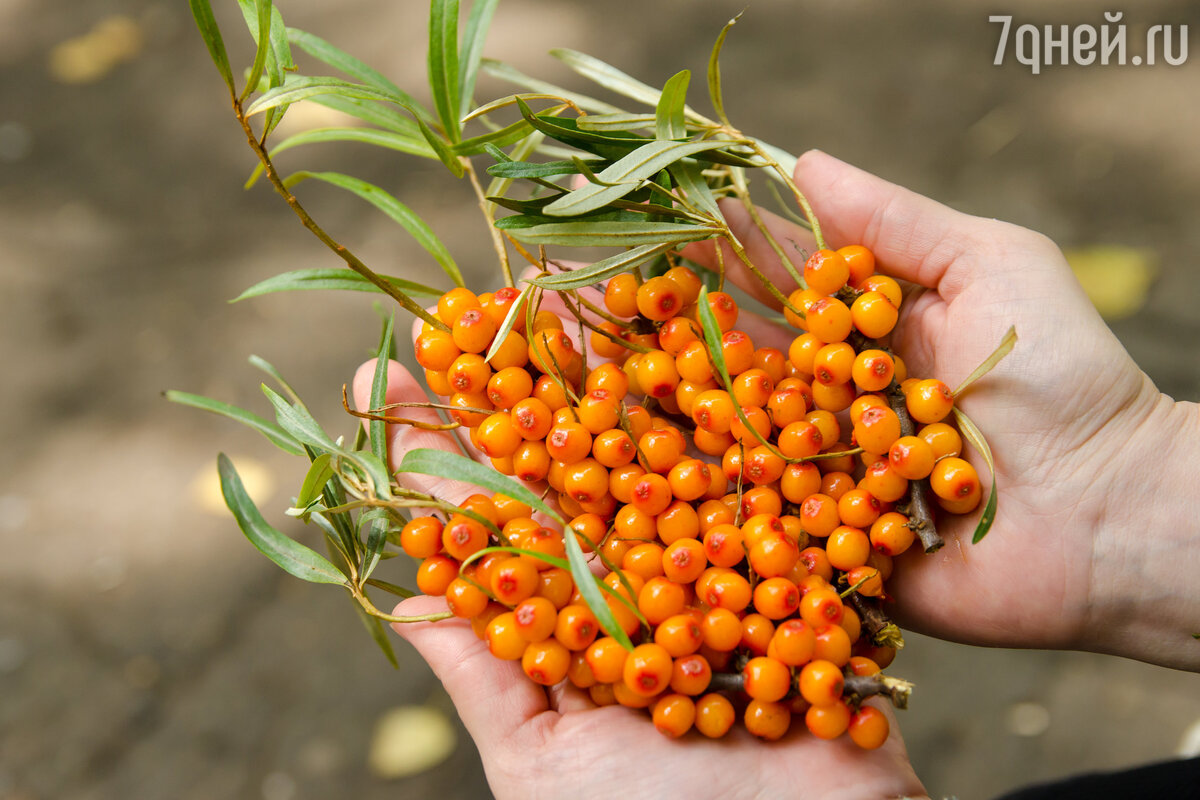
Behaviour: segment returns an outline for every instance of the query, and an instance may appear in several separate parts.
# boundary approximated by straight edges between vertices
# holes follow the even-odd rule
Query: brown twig
[[[928,497],[929,485],[927,479],[909,481],[908,526],[920,539],[926,553],[935,552],[946,543],[936,529]],[[908,412],[905,397],[898,384],[894,380],[886,391],[889,405],[899,418],[901,431],[901,436],[915,436],[915,426]]]
[[[845,678],[843,696],[856,706],[868,697],[878,695],[886,696],[896,709],[906,709],[914,684],[905,680],[877,673],[873,675],[850,675]]]
[[[869,601],[856,591],[849,593],[846,599],[860,618],[863,626],[870,635],[873,643],[877,645],[892,647],[898,650],[904,648],[904,640],[900,630],[874,602]]]

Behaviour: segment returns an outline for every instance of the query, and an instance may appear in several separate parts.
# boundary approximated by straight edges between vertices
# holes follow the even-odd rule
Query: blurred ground
[[[396,782],[376,777],[365,766],[372,727],[387,708],[408,704],[450,705],[408,650],[400,673],[388,669],[339,593],[290,580],[247,546],[226,514],[210,510],[213,461],[218,448],[267,475],[251,488],[274,522],[302,476],[294,465],[227,421],[168,405],[158,393],[180,387],[265,411],[248,354],[273,360],[330,426],[341,419],[337,391],[376,339],[376,320],[365,297],[279,295],[229,307],[225,301],[253,282],[284,269],[335,264],[267,189],[238,190],[252,163],[183,3],[119,0],[71,4],[0,0],[0,343],[4,453],[0,481],[0,800],[59,798],[477,798],[488,793],[468,739],[438,769]],[[986,16],[1011,12],[1019,22],[1101,23],[1106,5],[1092,2],[794,2],[758,0],[729,38],[724,57],[728,105],[741,126],[796,152],[816,146],[957,207],[1038,228],[1065,246],[1115,244],[1148,249],[1160,267],[1143,308],[1113,327],[1157,385],[1179,399],[1200,399],[1200,281],[1196,281],[1200,202],[1198,66],[1056,68],[1036,77],[1016,64],[991,65],[998,31]],[[982,799],[1037,779],[1167,757],[1200,714],[1198,677],[1085,654],[977,650],[913,637],[896,669],[920,687],[902,723],[912,757],[932,794]],[[562,78],[544,50],[562,45],[594,52],[653,83],[686,66],[702,72],[710,42],[740,3],[504,0],[487,53]],[[404,85],[417,85],[424,65],[422,3],[280,1],[287,21],[351,50]],[[336,168],[371,177],[420,209],[478,277],[489,273],[486,241],[458,236],[459,225],[476,225],[463,195],[434,169],[348,147],[297,154],[285,164]],[[314,185],[305,196],[324,225],[383,271],[403,274],[406,263],[424,263],[407,239],[367,207]],[[1145,2],[1126,15],[1131,26],[1196,21],[1196,2]],[[231,2],[216,1],[236,63],[249,63],[246,38]]]

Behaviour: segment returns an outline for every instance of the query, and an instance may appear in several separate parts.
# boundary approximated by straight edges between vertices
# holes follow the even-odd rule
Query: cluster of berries
[[[636,646],[630,652],[604,631],[566,568],[564,532],[535,520],[529,507],[504,496],[473,495],[449,520],[419,516],[402,529],[400,545],[420,563],[417,586],[426,594],[444,596],[454,614],[469,620],[497,658],[519,660],[530,679],[548,686],[567,679],[598,703],[648,708],[659,731],[677,737],[694,728],[707,737],[724,736],[740,715],[747,730],[768,740],[782,737],[797,713],[815,736],[832,739],[846,733],[862,748],[879,747],[888,737],[887,717],[845,688],[849,676],[871,676],[890,664],[896,649],[875,641],[865,610],[879,608],[895,557],[915,543],[910,496],[920,484],[947,513],[970,513],[982,498],[978,474],[960,455],[963,440],[948,420],[954,397],[941,381],[907,378],[904,362],[878,343],[896,324],[902,294],[895,280],[875,273],[872,253],[858,246],[814,253],[803,268],[807,288],[792,293],[787,319],[801,331],[787,351],[759,346],[736,327],[739,306],[723,291],[703,295],[720,332],[720,370],[700,324],[701,280],[684,266],[643,281],[633,272],[616,275],[605,286],[603,322],[589,323],[591,356],[586,357],[558,314],[543,309],[518,315],[500,343],[495,341],[521,294],[512,288],[478,296],[461,287],[443,295],[436,310],[449,332],[425,326],[414,347],[430,388],[447,399],[451,414],[498,471],[552,491],[580,546],[607,565],[605,600],[614,620]],[[524,551],[478,553],[496,544]]]

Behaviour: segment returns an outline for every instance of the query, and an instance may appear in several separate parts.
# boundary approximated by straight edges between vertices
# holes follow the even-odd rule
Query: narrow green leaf
[[[673,242],[643,245],[568,272],[531,279],[530,283],[549,290],[560,291],[578,289],[598,283],[641,264],[674,247]]]
[[[410,94],[404,91],[380,73],[359,60],[311,33],[294,28],[286,28],[287,40],[309,55],[367,85],[380,90],[390,96],[400,98],[401,104],[417,116],[432,122],[433,116]]]
[[[508,125],[477,136],[462,140],[449,149],[456,155],[470,156],[484,152],[485,145],[508,146],[513,144],[530,134],[533,130],[529,123],[522,119]]]
[[[965,379],[958,386],[953,392],[953,396],[957,398],[965,389],[991,371],[1001,360],[1011,352],[1017,342],[1017,335],[1014,327],[1010,327],[995,350]]]
[[[306,408],[306,406],[298,394],[290,384],[272,364],[261,357],[253,354],[248,359],[249,363],[275,380],[294,404],[302,408]]]
[[[595,175],[602,184],[590,183],[549,204],[545,209],[545,213],[552,216],[571,216],[600,208],[629,193],[644,181],[668,166],[688,156],[726,146],[726,142],[711,140],[692,142],[653,141],[640,147]]]
[[[372,638],[380,648],[394,669],[399,669],[399,664],[393,646],[392,639],[387,634],[382,621],[378,618],[369,614],[357,604],[353,607]]]
[[[555,85],[526,75],[507,63],[491,59],[481,59],[481,66],[485,72],[492,76],[526,88],[533,92],[568,100],[589,113],[604,114],[617,114],[624,113],[620,108],[580,93],[573,92]]]
[[[341,450],[320,427],[308,411],[292,405],[287,400],[264,383],[259,387],[271,402],[276,411],[277,421],[281,427],[302,443],[310,445],[322,451],[336,453]]]
[[[560,48],[550,50],[551,55],[562,61],[575,72],[612,91],[652,107],[656,106],[661,95],[660,91],[639,81],[610,65],[594,57],[571,49]]]
[[[528,285],[521,290],[517,298],[510,307],[490,347],[485,356],[485,361],[490,361],[500,349],[516,322],[524,312],[524,307],[527,302],[532,291],[532,287]]]
[[[321,76],[293,76],[282,86],[270,89],[259,97],[247,107],[245,112],[247,116],[252,116],[272,108],[293,103],[302,100],[327,95],[332,95],[347,98],[378,101],[398,105],[415,114],[415,110],[407,99],[400,95],[371,86],[351,83],[337,78]]]
[[[363,554],[363,560],[359,570],[359,585],[369,577],[380,562],[387,539],[387,535],[391,525],[390,513],[388,509],[376,508],[365,512],[358,517],[358,525],[361,532],[362,527],[367,527],[366,547]]]
[[[991,485],[988,498],[981,516],[972,537],[972,544],[980,542],[987,534],[996,517],[998,502],[996,488],[996,472],[993,454],[982,432],[969,417],[956,406],[952,409],[964,439],[982,455],[991,474]]]
[[[535,152],[545,139],[544,134],[536,130],[514,147],[510,156],[506,156],[502,153],[503,158],[517,162],[522,162]],[[485,196],[491,197],[504,194],[511,187],[512,179],[501,177],[494,177],[486,189]]]
[[[333,457],[328,453],[320,453],[312,462],[308,471],[305,476],[295,505],[296,509],[306,509],[321,498],[325,486],[334,475],[335,471],[331,463]]]
[[[422,448],[408,451],[397,469],[397,473],[411,473],[427,475],[462,481],[506,495],[550,516],[561,524],[566,524],[561,516],[521,483],[463,455],[435,449]]]
[[[305,290],[336,290],[383,293],[381,289],[357,273],[347,268],[311,268],[283,273],[264,280],[247,289],[229,302],[236,302],[250,298],[277,292]],[[443,294],[442,290],[405,280],[388,276],[380,276],[406,294],[436,298]]]
[[[708,64],[707,76],[709,92],[711,101],[720,121],[728,127],[730,122],[724,109],[721,82],[720,66],[719,61],[724,42],[730,30],[737,22],[741,16],[741,12],[727,22],[720,32],[712,50]]]
[[[458,112],[459,117],[465,116],[471,105],[484,45],[497,4],[499,0],[474,0],[471,5],[466,27],[462,39],[459,61],[459,88],[458,93],[460,101]]]
[[[366,584],[381,589],[399,597],[408,598],[416,596],[419,593],[393,583],[376,578],[371,578],[366,581]]]
[[[282,152],[302,145],[337,142],[358,142],[428,158],[438,158],[432,149],[420,134],[416,124],[407,119],[397,117],[412,127],[412,136],[390,130],[380,130],[368,128],[346,127],[321,128],[302,131],[283,140],[270,149],[270,155],[273,160]],[[264,169],[260,162],[255,168],[244,186],[247,189],[251,188],[263,174]]]
[[[253,413],[229,404],[198,395],[169,389],[165,394],[166,399],[172,402],[196,408],[225,416],[258,431],[279,448],[292,455],[303,455],[303,449],[299,441],[280,427]]]
[[[692,161],[682,160],[670,165],[668,171],[688,202],[700,211],[709,215],[716,220],[723,218],[716,200],[708,183],[704,177],[700,165]]]
[[[387,404],[388,364],[392,351],[392,341],[395,317],[394,313],[388,316],[381,339],[381,345],[378,352],[370,396],[370,410],[375,411]],[[370,420],[368,425],[371,450],[380,461],[386,464],[388,459],[387,424],[384,420]]]
[[[636,131],[643,130],[655,126],[656,120],[654,115],[644,114],[622,113],[621,114],[589,115],[580,117],[576,120],[579,130],[600,132],[611,131]]]
[[[257,26],[252,32],[257,43],[255,57],[240,99],[244,100],[258,83],[263,73],[270,50],[270,28],[273,5],[271,0],[254,0],[257,14],[256,22]],[[267,35],[262,35],[265,30]]]
[[[579,167],[574,161],[561,161],[539,162],[509,161],[491,165],[486,170],[488,174],[493,176],[514,179],[523,179],[560,176],[559,175],[579,174]]]
[[[688,86],[690,78],[690,71],[682,70],[666,82],[656,108],[655,121],[657,138],[662,139],[678,139],[687,135],[684,111]]]
[[[669,223],[622,221],[587,221],[552,223],[508,230],[510,236],[522,242],[539,245],[596,246],[634,246],[648,244],[676,244],[708,238],[714,234],[713,230],[704,226]]]
[[[434,104],[443,129],[453,144],[461,139],[458,53],[457,49],[459,6],[458,0],[432,0],[429,22],[428,77],[434,100]]]
[[[232,73],[227,54],[220,31],[215,19],[209,0],[188,0],[195,21],[213,62],[232,95],[235,90]]]
[[[378,126],[409,138],[428,149],[429,154],[419,153],[415,154],[433,158],[438,157],[427,144],[415,120],[398,111],[391,105],[387,105],[379,101],[327,94],[311,97],[312,101],[326,107],[352,116],[369,124]]]
[[[218,467],[223,495],[227,504],[245,535],[257,549],[290,574],[310,582],[347,585],[346,578],[334,565],[312,550],[291,539],[267,523],[247,493],[237,472],[230,460],[223,454],[219,454]]]
[[[633,646],[625,632],[618,624],[602,595],[595,577],[592,573],[577,538],[569,528],[564,533],[563,538],[572,576],[586,604],[606,633],[617,641],[628,651],[633,651]]]
[[[451,145],[439,134],[422,121],[418,119],[419,131],[430,145],[437,156],[455,177],[461,178],[465,173],[465,168],[452,149]]]
[[[355,194],[367,201],[386,214],[411,234],[416,240],[434,259],[457,286],[464,286],[462,274],[446,247],[427,224],[409,208],[383,189],[360,179],[340,173],[300,171],[289,176],[286,184],[292,186],[304,179],[313,178],[332,184]]]

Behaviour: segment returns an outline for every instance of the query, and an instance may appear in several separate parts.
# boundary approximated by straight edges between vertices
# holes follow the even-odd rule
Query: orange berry
[[[839,384],[824,384],[816,382],[812,385],[813,399],[816,408],[834,413],[842,411],[848,408],[855,398],[855,389],[853,384],[849,381]]]
[[[560,610],[557,619],[554,633],[554,637],[568,649],[573,651],[582,650],[592,643],[600,631],[600,627],[592,612],[586,605],[578,604],[570,604]]]
[[[686,441],[677,429],[654,429],[646,432],[638,440],[639,461],[649,472],[665,474],[680,460],[686,448]]]
[[[862,280],[857,288],[863,292],[878,292],[884,295],[896,309],[900,307],[902,300],[901,288],[896,280],[888,276],[878,274],[874,274]]]
[[[655,643],[640,644],[628,655],[623,668],[623,684],[635,694],[645,697],[652,697],[663,691],[669,684],[672,671],[672,658],[664,647]]]
[[[742,634],[740,645],[755,656],[765,655],[775,631],[775,624],[763,614],[751,613],[742,618],[741,623]]]
[[[832,343],[844,341],[852,329],[852,318],[850,309],[839,299],[832,297],[825,297],[814,302],[807,311],[806,322],[809,332],[825,343]]]
[[[864,705],[851,714],[847,730],[852,741],[862,749],[870,750],[878,748],[887,740],[890,730],[890,725],[884,713],[873,707]]]
[[[731,295],[723,292],[709,292],[707,296],[709,308],[721,331],[725,332],[732,329],[737,320],[739,311],[737,303]]]
[[[844,257],[838,252],[831,250],[825,249],[814,252],[805,263],[803,273],[805,282],[809,288],[823,295],[832,295],[845,285],[850,275],[849,265]]]
[[[547,639],[553,634],[557,619],[557,609],[553,601],[544,596],[531,596],[517,604],[513,612],[515,625],[518,633],[528,642],[537,642]]]
[[[673,357],[677,356],[684,347],[693,342],[702,341],[702,333],[700,325],[696,322],[685,317],[676,316],[666,321],[659,330],[658,335],[660,348]]]
[[[761,656],[750,659],[742,671],[745,692],[754,699],[770,702],[781,700],[789,691],[791,683],[791,673],[787,666],[773,658]]]
[[[800,598],[799,609],[801,618],[815,629],[827,624],[836,624],[842,618],[844,606],[837,592],[831,588],[811,589]]]
[[[598,434],[593,441],[592,451],[593,457],[601,464],[609,469],[629,464],[636,457],[636,447],[630,437],[621,429],[611,429]]]
[[[604,302],[607,309],[615,315],[623,317],[631,317],[638,313],[637,300],[638,282],[634,275],[626,272],[612,277],[608,282],[605,289]]]
[[[819,491],[821,478],[819,469],[813,462],[789,464],[785,469],[780,481],[780,491],[783,497],[790,503],[801,504],[811,495]]]
[[[502,660],[520,660],[529,644],[518,632],[514,612],[504,612],[494,617],[487,626],[485,636],[489,649],[494,656]]]
[[[633,540],[651,541],[655,539],[657,533],[654,517],[649,515],[632,505],[625,505],[620,508],[614,521],[614,526],[616,538],[629,542]]]
[[[715,566],[732,567],[741,562],[745,555],[742,532],[738,527],[727,523],[720,523],[713,526],[705,533],[703,543],[707,560]]]
[[[820,493],[827,495],[836,501],[840,501],[841,497],[856,486],[854,480],[847,472],[832,471],[822,474]]]
[[[736,718],[735,710],[731,702],[721,694],[711,693],[703,696],[696,703],[696,716],[694,724],[697,730],[703,735],[712,739],[721,738],[730,730]]]
[[[447,554],[460,561],[464,560],[488,545],[488,531],[482,524],[468,517],[461,515],[454,515],[448,522],[443,530],[442,537],[442,544]]]
[[[798,680],[800,695],[814,706],[828,706],[840,701],[844,686],[844,677],[840,668],[831,662],[817,659],[809,662],[803,666]]]
[[[854,590],[864,596],[878,597],[883,595],[883,582],[879,570],[873,566],[864,565],[848,570],[846,577],[849,587],[858,587]]]
[[[470,308],[462,312],[453,324],[451,331],[454,344],[462,351],[466,353],[481,353],[489,348],[497,332],[497,325],[490,315],[481,308]]]
[[[643,579],[648,580],[662,575],[661,556],[664,548],[659,544],[651,542],[636,544],[624,554],[621,563],[621,570],[627,574],[637,575]]]
[[[816,381],[827,386],[846,383],[851,380],[853,369],[856,362],[856,357],[853,347],[846,343],[841,341],[826,345],[816,352],[813,362],[813,374]],[[817,390],[813,386],[814,396]]]
[[[899,417],[890,408],[880,407],[872,407],[863,412],[858,423],[854,427],[854,440],[867,452],[875,455],[886,453],[895,441],[900,438],[901,432]]]
[[[882,502],[889,503],[898,501],[908,491],[908,481],[902,477],[892,469],[887,459],[880,459],[866,468],[866,472],[858,487],[863,488]]]
[[[533,381],[527,370],[519,367],[508,367],[494,373],[490,376],[486,386],[486,395],[496,409],[505,410],[512,409],[516,404],[530,397],[533,390]],[[549,416],[549,408],[546,415]]]
[[[465,618],[471,618],[483,612],[488,607],[489,599],[485,593],[472,582],[460,576],[452,581],[447,587],[445,595],[449,609],[456,617]]]
[[[514,453],[522,440],[522,433],[514,424],[513,419],[509,413],[500,411],[491,415],[481,422],[475,435],[474,442],[482,453],[492,458],[502,458],[510,456]]]
[[[772,577],[758,582],[753,591],[754,604],[757,612],[773,620],[784,619],[796,611],[800,602],[799,592],[795,584],[786,578],[780,577]]]
[[[879,408],[888,407],[887,401],[880,394],[865,393],[858,396],[850,406],[849,415],[852,425],[857,425],[859,422],[863,413],[870,408]]]
[[[840,523],[840,517],[838,513],[837,502],[830,497],[820,493],[810,494],[802,503],[800,516],[804,530],[810,535],[822,538],[829,536]]]
[[[732,377],[752,368],[754,357],[754,346],[752,340],[746,333],[736,330],[731,330],[723,333],[721,341],[721,349],[728,374]]]
[[[865,247],[860,245],[850,245],[838,249],[836,252],[843,257],[849,267],[849,276],[846,282],[853,288],[857,288],[862,282],[873,274],[875,269],[875,259],[873,253]]]
[[[549,375],[543,375],[535,381],[532,396],[542,401],[553,413],[568,406],[569,400],[563,387]]]
[[[697,512],[690,503],[680,500],[674,500],[666,509],[658,514],[655,519],[655,524],[659,539],[665,544],[668,545],[679,539],[696,539],[699,535],[699,520]]]
[[[761,408],[765,406],[774,388],[774,383],[768,374],[763,370],[752,367],[733,378],[731,390],[735,401],[743,408]]]
[[[567,466],[564,477],[564,491],[578,502],[595,502],[608,493],[608,472],[597,460],[590,458],[585,458]]]
[[[753,597],[753,593],[749,581],[741,575],[735,572],[730,571],[717,574],[708,581],[703,591],[697,593],[698,598],[713,608],[722,608],[738,614],[748,607]]]
[[[491,368],[479,354],[465,353],[455,359],[447,371],[447,379],[457,393],[470,394],[484,394],[492,374]]]
[[[865,565],[869,556],[871,546],[869,537],[863,530],[849,526],[841,525],[835,529],[827,539],[825,548],[827,556],[833,567],[844,571]]]
[[[791,714],[787,706],[778,702],[771,702],[755,699],[750,701],[745,710],[743,721],[748,732],[760,738],[770,741],[778,740],[786,734],[790,726]]]
[[[901,554],[911,546],[915,538],[915,533],[908,525],[908,517],[896,512],[888,512],[880,516],[871,526],[870,535],[872,546],[881,553],[890,556],[895,556]]]
[[[625,465],[612,468],[609,475],[609,492],[618,502],[629,503],[631,498],[633,485],[648,471],[638,463],[630,463]]]
[[[601,683],[614,683],[623,679],[624,667],[628,654],[622,645],[613,638],[605,636],[595,640],[585,651],[585,659],[597,681]]]
[[[694,701],[688,696],[676,693],[671,693],[663,696],[656,700],[652,709],[652,721],[657,731],[670,738],[679,738],[690,730],[695,720],[696,712]]]
[[[817,576],[827,582],[832,579],[833,569],[823,548],[815,547],[808,547],[801,550],[798,563],[802,563],[810,576]]]
[[[939,422],[923,426],[918,432],[918,436],[929,444],[933,453],[935,461],[948,456],[957,456],[961,454],[962,448],[962,439],[958,432],[952,427],[944,423]]]
[[[825,660],[839,667],[843,666],[848,662],[851,655],[851,641],[847,631],[839,624],[820,625],[814,629],[815,641],[814,659]],[[852,612],[851,608],[846,610]]]
[[[830,740],[841,736],[847,729],[851,715],[850,707],[844,702],[839,700],[831,704],[821,706],[815,705],[809,708],[805,715],[805,723],[811,733],[819,738]]]
[[[705,646],[715,651],[722,652],[728,652],[737,648],[742,640],[743,634],[742,623],[734,612],[724,608],[717,607],[709,610],[701,621],[702,632]]]
[[[815,651],[816,637],[812,626],[800,619],[790,619],[780,624],[773,635],[769,648],[769,654],[787,666],[800,667],[812,660]]]
[[[453,326],[461,313],[471,308],[479,308],[480,304],[476,295],[468,289],[459,287],[449,291],[442,295],[438,302],[438,316],[447,326]]]
[[[756,486],[773,483],[781,478],[786,465],[785,459],[764,445],[760,445],[747,451],[743,460],[742,471],[743,476]]]
[[[927,424],[939,422],[949,414],[953,406],[954,399],[947,384],[935,379],[919,380],[906,395],[906,402],[909,413],[916,422]]]
[[[400,537],[401,547],[408,556],[417,559],[424,559],[435,555],[442,549],[442,535],[443,525],[437,518],[430,516],[412,518],[401,530]]]
[[[680,375],[676,367],[676,359],[663,350],[655,350],[645,354],[638,360],[636,368],[637,383],[643,393],[656,398],[662,398],[668,395],[673,394],[680,381]]]
[[[805,420],[799,420],[788,425],[779,432],[777,439],[778,448],[783,455],[790,459],[807,458],[815,455],[821,451],[823,444],[822,434],[818,427]]]
[[[805,420],[813,424],[820,430],[823,444],[827,448],[837,443],[841,435],[841,427],[834,414],[826,410],[814,410],[805,415]]]
[[[947,500],[977,500],[981,494],[980,480],[976,470],[969,462],[957,457],[946,457],[936,463],[929,477],[931,489],[938,497]]]
[[[663,566],[666,577],[679,583],[690,583],[700,576],[707,565],[703,545],[694,539],[680,539],[668,546],[663,554]]]
[[[851,372],[851,377],[860,390],[871,392],[884,390],[890,383],[895,373],[895,362],[886,352],[876,349],[869,349],[863,351],[855,356]]]
[[[702,645],[703,637],[700,621],[692,615],[687,613],[682,613],[668,618],[660,623],[656,628],[654,634],[654,641],[665,649],[672,658],[678,658],[695,652]]]
[[[518,446],[512,457],[513,463],[513,474],[524,481],[533,482],[543,480],[547,476],[551,463],[551,459],[543,441],[527,441]]]
[[[713,380],[714,374],[707,347],[703,341],[693,341],[684,345],[675,357],[675,368],[677,373],[682,380],[699,384],[703,384]]]
[[[536,683],[545,686],[551,686],[561,681],[566,677],[571,658],[569,651],[558,642],[552,639],[545,640],[528,644],[522,656],[522,668],[526,675]]]
[[[686,594],[682,586],[664,577],[650,577],[639,591],[637,603],[639,610],[651,625],[657,625],[666,619],[682,612],[686,602]]]
[[[414,352],[417,362],[424,368],[428,370],[443,371],[447,370],[457,357],[461,354],[461,350],[455,343],[451,334],[441,330],[432,330],[419,336],[414,345]]]
[[[789,347],[788,354],[788,359],[801,373],[813,375],[813,363],[817,352],[824,346],[825,342],[811,332],[802,334],[794,339]]]
[[[512,606],[532,596],[539,585],[538,571],[532,563],[520,558],[511,558],[498,565],[491,575],[490,586],[493,595],[499,602]]]
[[[689,654],[675,659],[670,680],[670,687],[672,691],[691,696],[699,695],[705,691],[711,682],[712,674],[712,668],[708,661],[702,654]]]
[[[890,448],[888,453],[889,463],[893,470],[902,477],[908,480],[917,480],[927,477],[932,472],[935,460],[933,450],[927,441],[915,436],[905,436],[896,440]]]
[[[740,416],[736,416],[731,420],[730,431],[736,441],[743,444],[748,448],[759,444],[769,436],[771,429],[771,423],[765,411],[760,408],[743,408],[742,410],[747,422],[743,422]]]
[[[872,339],[882,338],[892,331],[898,318],[898,309],[883,293],[876,291],[867,291],[854,300],[849,311],[854,327],[864,335]]]
[[[865,529],[872,525],[879,516],[882,509],[880,502],[865,490],[855,488],[844,493],[838,500],[838,513],[843,524],[859,528]]]
[[[592,448],[592,436],[582,424],[576,423],[567,423],[560,425],[556,425],[551,428],[545,439],[547,451],[552,459],[566,463],[575,463],[587,457]]]
[[[664,321],[676,315],[684,306],[682,291],[676,282],[664,276],[659,276],[648,280],[636,290],[636,303],[638,312],[647,319],[655,321]]]
[[[792,423],[803,420],[804,416],[810,409],[811,389],[806,386],[807,392],[797,389],[776,389],[768,399],[766,407],[767,412],[774,426],[781,429]]]

